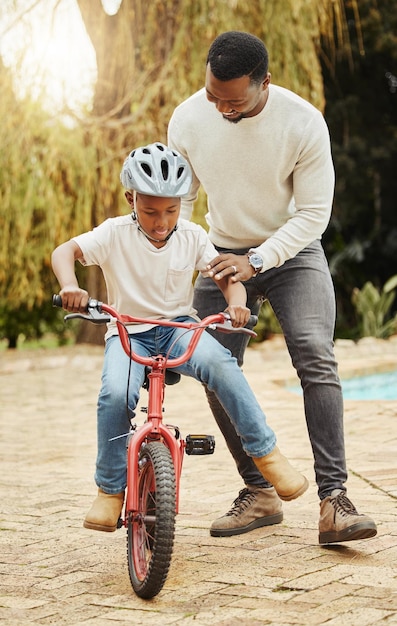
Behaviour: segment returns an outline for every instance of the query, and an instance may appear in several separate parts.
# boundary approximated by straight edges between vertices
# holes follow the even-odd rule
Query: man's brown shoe
[[[245,533],[260,527],[281,523],[283,519],[282,504],[274,488],[263,488],[252,486],[248,486],[240,491],[239,495],[234,501],[232,508],[223,516],[213,522],[210,529],[211,536],[220,537],[231,536]]]
[[[124,492],[117,494],[107,494],[99,488],[98,491],[98,495],[94,501],[91,508],[87,514],[83,524],[84,527],[88,529],[109,532],[114,532],[117,527],[118,521],[120,517],[124,500]]]
[[[369,516],[358,513],[351,501],[347,498],[346,493],[342,490],[336,489],[320,503],[319,538],[319,544],[325,544],[364,539],[372,537],[377,534],[377,528],[375,523]]]

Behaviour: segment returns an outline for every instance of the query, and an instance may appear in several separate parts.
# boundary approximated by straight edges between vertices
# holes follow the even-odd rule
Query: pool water
[[[345,400],[397,400],[397,370],[394,371],[370,374],[342,380],[343,395]],[[288,386],[289,391],[296,393],[302,393],[300,386]]]

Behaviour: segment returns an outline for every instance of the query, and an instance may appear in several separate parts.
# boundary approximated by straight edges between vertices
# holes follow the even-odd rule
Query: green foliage
[[[289,87],[322,109],[324,102],[323,87],[317,47],[321,31],[329,30],[334,21],[333,7],[328,1],[286,0],[282,3],[263,0],[195,0],[182,0],[166,3],[162,0],[143,2],[139,0],[124,0],[123,4],[132,6],[135,18],[131,24],[131,33],[134,40],[139,42],[139,51],[136,61],[136,72],[151,77],[156,76],[156,80],[147,80],[145,91],[146,109],[165,127],[174,108],[181,100],[203,86],[206,55],[211,42],[220,32],[228,30],[241,30],[251,32],[264,40],[269,48],[270,58],[270,69],[277,83]],[[138,91],[135,96],[137,103],[135,109],[139,107],[141,95]]]
[[[344,5],[356,7],[356,0],[286,0],[282,2],[263,0],[166,0],[123,0],[116,16],[106,16],[99,2],[76,0],[95,49],[98,67],[98,79],[90,113],[70,127],[45,112],[39,101],[15,98],[9,73],[0,62],[0,80],[2,84],[0,142],[0,337],[9,337],[13,343],[19,331],[38,336],[43,330],[40,317],[42,312],[46,329],[58,324],[58,312],[44,309],[52,292],[58,289],[50,267],[50,253],[56,245],[114,215],[126,210],[119,182],[119,171],[126,153],[132,147],[157,140],[165,141],[169,117],[177,104],[203,85],[207,50],[214,37],[224,30],[236,29],[249,31],[264,39],[269,49],[270,67],[274,82],[292,89],[320,108],[324,105],[323,83],[319,58],[320,36],[324,37],[335,58],[348,33],[354,45],[357,33],[355,19],[350,34],[344,26]],[[364,227],[368,221],[368,179],[374,191],[381,174],[381,230],[387,238],[383,249],[395,254],[395,239],[392,228],[383,229],[385,198],[395,192],[395,162],[390,160],[397,139],[391,111],[381,118],[389,131],[388,141],[377,141],[372,152],[366,143],[367,131],[376,138],[377,126],[358,127],[349,146],[335,140],[335,150],[340,170],[336,210],[329,251],[342,256],[352,241],[350,230],[357,230],[358,247],[366,259],[368,237]],[[390,18],[387,24],[374,0],[363,0],[363,7],[371,7],[366,24],[365,43],[368,54],[392,73],[388,61],[395,52],[395,17],[389,0],[382,10]],[[369,89],[374,75],[363,75],[359,49],[357,91],[350,89],[351,74],[344,80],[342,93],[351,94],[341,105],[344,120],[349,113],[350,126],[366,107],[376,117],[384,105],[384,96],[380,106],[372,94],[378,95],[379,87]],[[101,284],[95,273],[85,271],[82,285],[101,298]],[[265,305],[261,312],[262,335],[273,331],[273,316]],[[205,226],[206,198],[201,193],[193,218]],[[342,193],[349,192],[349,211],[340,210]],[[344,284],[349,285],[361,283],[353,280],[354,267]],[[340,123],[336,109],[334,131],[336,137]],[[337,273],[349,263],[335,263]],[[344,55],[338,63],[338,67],[346,66]],[[367,152],[368,162],[359,161]],[[11,11],[15,3],[10,3],[5,10]],[[362,220],[361,206],[367,212]],[[375,221],[379,225],[379,210]]]
[[[18,347],[22,339],[39,340],[46,336],[49,333],[54,333],[56,337],[58,345],[65,345],[73,336],[73,328],[67,327],[63,320],[64,314],[60,311],[54,312],[49,301],[40,305],[34,305],[28,309],[22,305],[16,311],[9,307],[4,307],[0,308],[0,338],[5,338],[7,341],[7,348],[14,349]]]
[[[390,274],[390,268],[395,267],[397,255],[397,224],[396,220],[397,172],[397,15],[395,1],[362,0],[357,4],[361,22],[361,30],[357,32],[353,2],[345,0],[348,21],[351,52],[350,63],[337,55],[332,55],[324,44],[322,54],[326,101],[325,115],[330,129],[336,173],[336,186],[334,207],[330,225],[323,239],[335,283],[338,303],[338,335],[347,335],[354,326],[355,318],[351,295],[355,285],[370,282],[376,285],[383,285]]]
[[[360,337],[370,336],[378,338],[386,338],[397,332],[397,314],[392,315],[392,306],[396,297],[397,279],[397,275],[393,275],[385,284],[381,290],[378,289],[369,281],[365,283],[361,290],[357,288],[353,289],[352,301],[359,319],[360,320],[358,329]]]
[[[27,99],[19,100],[15,97],[8,71],[0,64],[0,76],[2,84],[2,96],[0,100],[0,114],[2,121],[0,129],[0,282],[2,286],[0,297],[0,338],[9,338],[13,346],[18,328],[27,335],[41,335],[40,315],[41,307],[47,301],[56,285],[50,266],[50,256],[54,246],[77,232],[91,227],[92,196],[96,177],[94,154],[90,146],[85,145],[84,133],[78,128],[67,128],[57,121],[51,121],[37,102]]]

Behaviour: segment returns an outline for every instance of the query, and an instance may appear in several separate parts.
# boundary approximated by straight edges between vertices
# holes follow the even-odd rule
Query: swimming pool
[[[350,378],[342,379],[343,397],[347,400],[397,400],[397,370],[394,371],[375,373],[367,375],[357,376]],[[289,391],[301,394],[302,392],[300,385],[287,386]]]

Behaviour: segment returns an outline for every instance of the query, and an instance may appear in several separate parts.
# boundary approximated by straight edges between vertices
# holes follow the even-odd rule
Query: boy
[[[192,179],[190,167],[180,154],[158,142],[132,151],[126,159],[120,176],[132,214],[109,219],[93,230],[76,237],[56,248],[52,255],[52,266],[60,285],[63,307],[70,311],[83,311],[87,305],[88,293],[79,287],[74,268],[77,259],[84,265],[97,265],[101,267],[106,283],[109,303],[122,313],[155,319],[197,319],[192,303],[193,296],[192,279],[194,270],[204,271],[216,253],[205,232],[200,226],[179,218],[181,198],[189,192]],[[191,359],[175,370],[195,378],[212,389],[229,414],[243,442],[244,447],[262,473],[274,486],[281,499],[290,500],[302,495],[308,487],[307,479],[294,469],[276,447],[276,438],[235,359],[209,333],[204,333]],[[110,323],[105,337],[106,343],[101,388],[98,400],[98,448],[95,478],[99,493],[84,521],[84,527],[112,533],[116,528],[123,504],[126,481],[126,464],[125,441],[116,437],[128,431],[129,421],[125,407],[127,378],[130,362],[120,343],[115,325]],[[189,338],[181,329],[154,327],[147,325],[130,325],[129,330],[133,350],[142,354],[166,353],[172,344],[171,358],[184,351]],[[250,312],[246,307],[246,293],[243,284],[225,279],[217,282],[224,295],[233,326],[240,327],[247,323]],[[129,413],[133,416],[144,377],[144,367],[132,361],[128,394]]]

